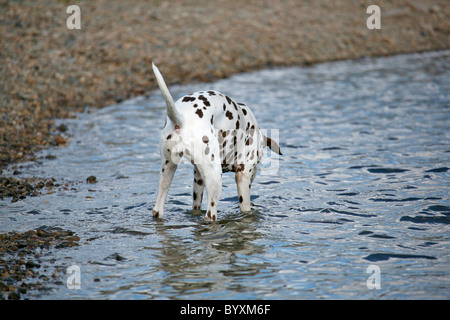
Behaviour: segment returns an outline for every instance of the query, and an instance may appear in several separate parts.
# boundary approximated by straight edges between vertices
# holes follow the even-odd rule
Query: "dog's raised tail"
[[[169,119],[173,122],[174,125],[179,127],[182,126],[182,120],[183,120],[181,116],[176,109],[174,101],[166,84],[163,77],[160,72],[156,66],[152,61],[152,68],[156,78],[159,87],[162,93],[165,100],[167,106],[167,110]]]

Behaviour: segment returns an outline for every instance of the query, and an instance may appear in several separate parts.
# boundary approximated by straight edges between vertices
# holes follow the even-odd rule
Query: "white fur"
[[[173,176],[182,156],[194,165],[193,211],[200,211],[204,188],[206,187],[208,201],[205,219],[216,221],[218,205],[222,186],[222,172],[235,172],[235,178],[237,185],[241,212],[250,211],[250,189],[266,146],[281,154],[277,143],[264,136],[258,128],[254,115],[246,105],[235,103],[231,98],[217,91],[203,91],[184,96],[179,99],[174,103],[171,95],[158,68],[153,63],[153,69],[159,86],[166,102],[168,113],[167,120],[160,137],[160,149],[162,161],[162,166],[157,199],[152,215],[160,219],[164,213],[164,205]]]

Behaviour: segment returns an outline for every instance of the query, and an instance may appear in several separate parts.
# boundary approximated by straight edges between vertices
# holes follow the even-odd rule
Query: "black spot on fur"
[[[233,103],[232,102],[232,99],[230,97],[226,96],[225,97],[226,99],[229,104]]]
[[[244,115],[247,115],[247,110],[243,108],[242,107],[242,111]]]
[[[212,114],[211,119],[210,121],[211,123],[213,126],[214,117]]]
[[[198,98],[203,101],[204,105],[206,106],[210,106],[210,103],[207,98],[202,95],[201,94]]]
[[[228,119],[229,117],[229,120],[232,120],[233,118],[233,114],[229,111],[227,111],[225,115]]]
[[[242,203],[243,201],[243,197],[241,196],[239,196],[239,202]]]
[[[188,102],[195,101],[196,99],[195,97],[191,97],[185,96],[182,101],[183,102]]]
[[[168,140],[171,139],[172,135],[171,137],[171,134],[169,134],[166,139]]]
[[[208,91],[206,92],[210,95],[215,95],[215,92],[213,91]]]
[[[203,117],[203,113],[201,109],[197,109],[195,113],[200,117],[198,118],[202,118]]]
[[[209,138],[207,136],[203,136],[202,139],[202,140],[204,143],[208,143],[209,142]]]

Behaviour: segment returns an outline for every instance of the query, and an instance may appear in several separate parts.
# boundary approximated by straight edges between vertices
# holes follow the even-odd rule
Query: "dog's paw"
[[[216,221],[216,215],[214,212],[212,215],[210,210],[208,210],[207,214],[205,216],[205,220],[208,221]]]
[[[160,216],[159,211],[157,211],[153,210],[153,217],[155,218],[159,218]]]

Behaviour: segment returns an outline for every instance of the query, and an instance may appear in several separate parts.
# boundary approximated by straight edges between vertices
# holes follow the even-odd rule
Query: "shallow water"
[[[86,298],[113,299],[313,299],[319,298],[346,299],[450,299],[450,228],[450,129],[450,51],[326,63],[310,67],[277,68],[239,75],[213,83],[171,87],[174,97],[205,89],[219,90],[252,107],[261,127],[274,137],[278,136],[283,155],[279,159],[270,153],[252,188],[253,213],[243,214],[239,211],[233,174],[225,174],[217,223],[205,223],[203,215],[193,215],[190,211],[193,174],[190,163],[179,166],[170,191],[163,220],[153,220],[151,210],[155,200],[160,165],[158,143],[166,112],[162,96],[157,90],[148,97],[141,97],[99,110],[79,115],[78,120],[63,120],[73,137],[69,147],[45,150],[39,162],[25,164],[26,176],[53,177],[60,183],[68,182],[73,189],[11,203],[7,200],[0,201],[0,232],[23,231],[45,225],[70,229],[81,237],[81,246],[50,251],[42,256],[44,267],[78,265],[81,270],[81,290],[70,290],[63,284],[35,294],[34,298],[59,299]],[[371,265],[378,266],[380,289],[369,289],[367,285]],[[85,179],[94,174],[99,183],[86,185]],[[50,154],[56,159],[45,159]]]

